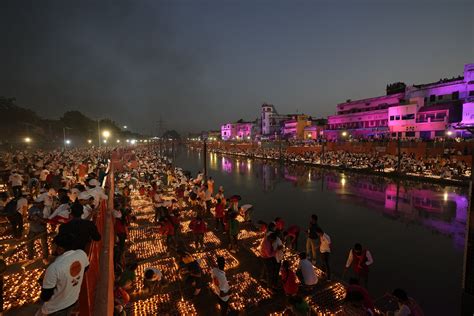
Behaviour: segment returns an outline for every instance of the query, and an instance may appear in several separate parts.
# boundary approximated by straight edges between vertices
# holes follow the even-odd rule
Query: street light
[[[107,139],[104,139],[103,142],[105,145],[107,143]]]
[[[102,133],[102,136],[107,139],[108,138],[109,138],[111,134],[110,135],[110,131],[106,130],[105,129]]]
[[[120,143],[120,140],[118,138],[116,142],[119,143]]]
[[[347,132],[345,130],[343,133],[342,131],[342,136],[345,137],[347,136]]]
[[[127,129],[127,125],[125,125],[124,124],[123,129]]]
[[[92,142],[92,140],[90,139],[88,139],[88,143],[91,144]]]
[[[24,141],[27,143],[29,143],[33,140],[29,137],[25,137],[27,138],[24,138]]]
[[[68,139],[66,141],[65,139],[65,144],[68,145],[72,142]]]
[[[446,132],[447,136],[452,136],[453,132],[452,131],[448,131]]]

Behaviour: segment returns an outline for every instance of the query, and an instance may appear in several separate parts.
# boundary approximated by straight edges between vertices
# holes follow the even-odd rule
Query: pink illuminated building
[[[325,133],[327,139],[352,138],[415,138],[430,139],[453,136],[466,136],[466,131],[452,128],[464,125],[474,125],[474,64],[467,64],[464,68],[464,76],[450,79],[441,79],[437,82],[408,86],[402,83],[398,83],[387,86],[387,95],[378,97],[354,101],[349,100],[337,105],[337,114],[328,117],[328,127]]]
[[[253,139],[255,132],[255,122],[247,122],[240,120],[235,123],[226,123],[221,126],[221,137],[223,141],[232,140],[248,140]]]
[[[226,123],[221,126],[221,137],[223,141],[234,139],[236,135],[237,128],[235,123]]]

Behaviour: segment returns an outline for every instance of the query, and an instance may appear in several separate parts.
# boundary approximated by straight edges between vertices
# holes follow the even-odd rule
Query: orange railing
[[[87,252],[89,259],[89,267],[87,271],[84,275],[79,301],[80,311],[80,316],[87,316],[92,315],[96,290],[100,273],[99,269],[100,255],[102,249],[104,234],[104,220],[107,214],[107,205],[106,201],[102,201],[99,207],[99,211],[97,216],[95,219],[95,223],[102,237],[99,242],[93,242],[88,246]]]
[[[114,188],[114,174],[112,162],[109,167],[109,172],[106,180],[107,186],[108,200],[100,203],[98,215],[95,219],[95,223],[101,235],[101,240],[98,242],[92,242],[87,249],[90,264],[88,270],[85,274],[81,289],[79,300],[79,316],[85,316],[102,315],[104,316],[113,314],[113,290],[114,280],[113,257],[114,234],[112,212],[113,208]]]

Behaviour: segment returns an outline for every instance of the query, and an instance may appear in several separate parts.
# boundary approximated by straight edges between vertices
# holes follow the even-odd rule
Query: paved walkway
[[[154,211],[150,201],[133,195],[132,206],[139,219],[130,230],[130,242],[129,251],[139,258],[136,292],[128,309],[131,315],[216,315],[217,297],[206,287],[197,297],[193,297],[191,288],[186,288],[180,278],[177,271],[177,261],[173,255],[167,256],[163,238],[159,235],[157,230],[151,222],[154,217]],[[191,211],[184,211],[182,221],[182,233],[180,238],[183,244],[197,258],[201,259],[201,266],[208,277],[217,255],[224,256],[226,260],[226,272],[232,291],[230,302],[231,312],[235,314],[260,315],[279,315],[285,308],[285,298],[283,292],[279,291],[273,294],[259,278],[262,267],[261,263],[256,255],[262,236],[250,223],[241,223],[241,233],[238,238],[242,249],[236,254],[230,253],[227,249],[227,236],[213,230],[215,222],[209,216],[206,220],[210,229],[205,235],[205,246],[203,250],[196,251],[191,244],[191,236],[187,226],[191,218]],[[344,287],[338,282],[324,280],[323,274],[319,269],[315,268],[321,278],[316,288],[312,293],[305,295],[314,313],[320,312],[326,315],[335,314],[341,309],[341,305],[345,292]],[[143,271],[148,267],[155,267],[160,269],[169,284],[161,293],[150,297],[145,297],[141,295]],[[287,252],[286,257],[297,265],[296,253]]]

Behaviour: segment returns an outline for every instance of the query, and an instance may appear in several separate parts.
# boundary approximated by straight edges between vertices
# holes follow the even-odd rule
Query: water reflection
[[[421,225],[433,231],[451,237],[455,248],[462,250],[464,246],[464,238],[468,204],[467,190],[459,187],[445,187],[437,185],[406,181],[397,182],[383,177],[341,172],[298,165],[283,165],[277,162],[254,160],[240,157],[222,156],[218,157],[216,153],[210,153],[210,169],[217,171],[223,171],[230,174],[254,176],[260,182],[264,191],[273,191],[281,181],[291,182],[295,186],[308,190],[317,190],[333,192],[339,196],[342,201],[347,200],[351,203],[369,204],[371,209],[380,212],[386,217],[409,224]]]

